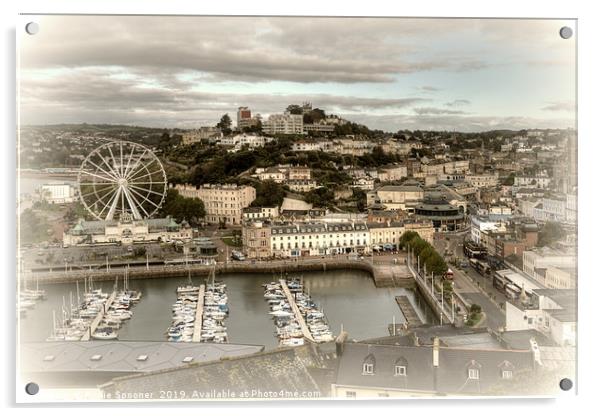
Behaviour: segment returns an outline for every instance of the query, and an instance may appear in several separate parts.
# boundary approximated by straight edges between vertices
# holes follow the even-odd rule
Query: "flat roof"
[[[190,362],[202,362],[218,360],[227,357],[234,357],[257,353],[264,350],[264,346],[254,345],[198,343],[190,343],[122,341],[90,341],[86,342],[55,342],[25,343],[21,345],[21,369],[25,372],[108,372],[141,373],[172,368],[184,365]],[[191,361],[186,357],[192,357]]]

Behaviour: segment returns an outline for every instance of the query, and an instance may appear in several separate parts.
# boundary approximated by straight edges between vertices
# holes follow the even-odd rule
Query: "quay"
[[[196,310],[193,333],[192,342],[201,342],[201,332],[203,320],[204,303],[205,285],[201,285],[199,289],[198,296],[198,300]]]
[[[411,261],[411,253],[407,252],[408,259],[407,264],[416,284],[416,288],[434,312],[440,316],[440,323],[444,324],[448,323],[455,324],[455,318],[454,313],[441,298],[441,293],[434,290],[433,278],[430,278],[431,281],[430,285],[428,282],[429,278],[424,273],[420,273],[419,262],[413,265]]]
[[[81,341],[89,341],[92,335],[95,331],[109,309],[112,305],[116,297],[117,293],[118,292],[114,291],[112,293],[104,304],[102,309],[90,324],[86,333],[82,336]]]
[[[310,341],[315,343],[316,342],[313,337],[307,326],[307,324],[300,311],[291,293],[285,280],[281,278],[279,281],[281,285],[283,291],[292,309],[296,319],[301,327],[302,332],[305,338]]]
[[[187,276],[189,272],[193,276],[209,276],[213,269],[219,274],[228,273],[251,274],[255,273],[278,274],[284,273],[321,272],[340,270],[360,270],[372,274],[376,287],[397,287],[412,288],[415,284],[407,264],[372,264],[368,259],[360,260],[333,258],[310,258],[299,260],[281,260],[232,262],[213,265],[190,264],[186,265],[132,265],[128,269],[128,278],[133,279],[168,278],[179,278]],[[123,275],[124,266],[118,267],[95,265],[95,269],[89,265],[81,265],[79,269],[73,266],[72,270],[62,270],[58,266],[52,271],[32,271],[21,273],[21,279],[38,279],[40,284],[71,283],[81,279],[91,277],[96,281],[112,281]]]
[[[403,315],[406,320],[408,327],[417,327],[423,325],[423,323],[410,302],[407,296],[404,295],[400,296],[395,296],[396,303],[397,303]]]

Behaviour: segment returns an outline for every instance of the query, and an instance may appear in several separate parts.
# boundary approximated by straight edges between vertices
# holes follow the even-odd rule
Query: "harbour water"
[[[387,326],[395,320],[396,324],[404,322],[403,316],[395,301],[395,296],[406,295],[423,319],[434,322],[433,314],[414,291],[401,288],[376,288],[370,275],[360,271],[329,271],[287,276],[303,278],[305,288],[309,290],[312,298],[324,312],[335,335],[339,333],[342,325],[352,339],[360,340],[388,335]],[[262,274],[228,274],[215,277],[227,284],[230,314],[227,321],[229,343],[265,345],[268,350],[278,345],[278,341],[274,336],[274,327],[268,306],[263,297],[264,290],[262,284],[277,280],[281,277]],[[175,279],[130,279],[129,288],[142,292],[142,298],[133,311],[133,316],[119,331],[119,340],[154,341],[167,341],[165,331],[170,325],[172,317],[171,309],[175,298],[177,285],[187,284],[188,278]],[[57,284],[39,288],[46,290],[47,299],[38,302],[34,309],[28,310],[26,316],[20,319],[20,336],[22,342],[43,342],[52,332],[52,311],[56,310],[58,317],[64,299],[68,308],[70,291],[76,296],[75,284]],[[113,282],[98,282],[93,286],[102,288],[107,292],[112,291]],[[202,283],[199,277],[191,281],[196,285]]]

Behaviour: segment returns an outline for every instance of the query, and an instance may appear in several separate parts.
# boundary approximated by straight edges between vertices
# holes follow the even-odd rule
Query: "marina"
[[[363,339],[385,335],[390,322],[404,323],[405,319],[394,299],[396,295],[406,295],[425,323],[438,322],[423,299],[412,290],[401,288],[376,288],[370,274],[357,271],[328,271],[324,272],[304,273],[303,278],[304,289],[311,294],[311,298],[327,315],[330,328],[340,328],[342,324],[353,339]],[[279,340],[274,335],[274,324],[272,316],[266,313],[265,289],[262,285],[271,280],[271,274],[223,274],[218,277],[227,287],[227,343],[261,345],[269,349],[279,346]],[[118,340],[126,341],[167,341],[165,330],[171,326],[173,317],[174,294],[178,288],[189,285],[188,279],[183,277],[166,279],[128,279],[129,288],[143,294],[142,299],[137,303],[130,319],[126,320],[119,330]],[[28,316],[20,318],[20,341],[25,342],[43,342],[53,330],[52,316],[55,309],[57,325],[61,324],[63,303],[69,305],[69,291],[76,298],[73,284],[62,284],[44,285],[40,281],[40,289],[46,291],[47,300],[38,303],[36,307],[28,311]],[[95,287],[110,295],[114,289],[114,281],[93,282]],[[193,280],[197,299],[201,282]],[[369,311],[369,313],[358,313],[358,311]],[[80,292],[83,285],[79,283]]]
[[[303,283],[297,279],[289,280],[281,279],[277,282],[273,282],[262,285],[265,289],[264,297],[270,306],[269,314],[273,317],[276,328],[276,335],[281,346],[289,346],[302,345],[307,341],[316,343],[334,340],[324,314],[304,291]]]
[[[199,286],[194,286],[189,276],[187,285],[176,288],[177,300],[172,306],[172,321],[166,333],[169,342],[203,342],[226,343],[228,339],[224,321],[227,317],[229,312],[227,303],[226,286],[223,282],[215,282],[214,273],[210,281]]]
[[[117,290],[117,280],[110,295],[99,288],[94,288],[91,279],[84,279],[84,288],[83,299],[80,299],[79,282],[76,282],[76,296],[74,305],[73,292],[69,292],[69,306],[67,307],[64,296],[60,311],[60,317],[56,317],[56,310],[52,309],[52,332],[46,341],[88,341],[92,339],[97,340],[117,340],[118,332],[124,322],[132,317],[131,307],[141,300],[141,292],[129,289],[126,276],[124,276],[123,290]]]

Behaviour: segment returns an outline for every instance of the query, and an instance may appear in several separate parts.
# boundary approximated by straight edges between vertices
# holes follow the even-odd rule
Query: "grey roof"
[[[80,221],[68,232],[79,231],[85,234],[105,234],[105,228],[109,226],[118,226],[118,220],[99,220],[95,221]],[[136,220],[133,222],[145,222],[148,226],[150,232],[165,229],[169,226],[174,227],[180,227],[181,225],[176,222],[170,217],[163,218],[155,218],[140,220]]]
[[[360,343],[346,343],[339,364],[336,377],[336,385],[363,386],[387,388],[394,388],[417,391],[434,391],[433,379],[432,352],[430,348],[410,346],[380,345]],[[369,357],[373,358],[374,373],[370,375],[362,375],[363,363]],[[407,376],[394,376],[396,362],[405,362]]]
[[[525,350],[531,348],[530,340],[534,339],[537,343],[539,347],[554,345],[554,342],[544,335],[533,329],[527,330],[505,331],[500,334],[503,343],[510,349],[523,349]]]
[[[147,374],[117,378],[101,387],[105,393],[143,391],[153,393],[153,397],[159,397],[159,391],[169,391],[186,392],[188,398],[195,392],[209,393],[217,391],[233,392],[239,399],[246,392],[260,391],[267,392],[312,392],[323,391],[328,388],[318,384],[308,369],[328,370],[327,360],[324,360],[318,348],[312,345],[305,345],[300,347],[278,349],[267,352],[262,352],[247,356],[189,365],[181,368],[153,372]]]
[[[501,348],[499,341],[490,334],[486,332],[471,334],[446,336],[439,338],[444,345],[450,347],[456,347],[468,349],[497,349]]]
[[[192,357],[192,362],[203,362],[217,360],[223,358],[252,354],[263,350],[264,346],[230,344],[151,342],[109,341],[91,341],[87,342],[51,342],[22,344],[21,348],[22,354],[21,367],[24,372],[104,372],[141,373],[172,368],[184,365],[183,359],[187,357]],[[99,360],[90,360],[94,356],[100,356]],[[147,356],[146,360],[137,360],[142,356]]]
[[[559,305],[562,309],[547,309],[550,315],[562,322],[575,322],[577,313],[577,294],[575,290],[571,289],[536,289],[532,291],[540,296],[544,296],[550,298]]]
[[[361,343],[346,343],[340,360],[335,383],[341,385],[377,388],[398,389],[408,391],[434,392],[456,394],[476,394],[484,392],[490,387],[502,382],[502,370],[521,371],[529,371],[533,369],[533,357],[531,351],[516,351],[497,349],[475,349],[439,347],[439,368],[433,366],[433,350],[432,346],[381,345]],[[362,374],[364,362],[374,363],[374,374],[366,375]],[[468,380],[468,371],[471,367],[479,370],[479,380]],[[395,376],[395,365],[406,365],[406,376]]]
[[[367,227],[365,223],[353,223],[348,222],[344,223],[303,223],[283,225],[276,225],[272,227],[271,232],[273,235],[280,234],[300,234],[315,233],[330,232],[353,231],[367,230]]]
[[[387,185],[379,188],[375,191],[384,191],[405,192],[418,192],[423,190],[420,186],[416,185]]]

